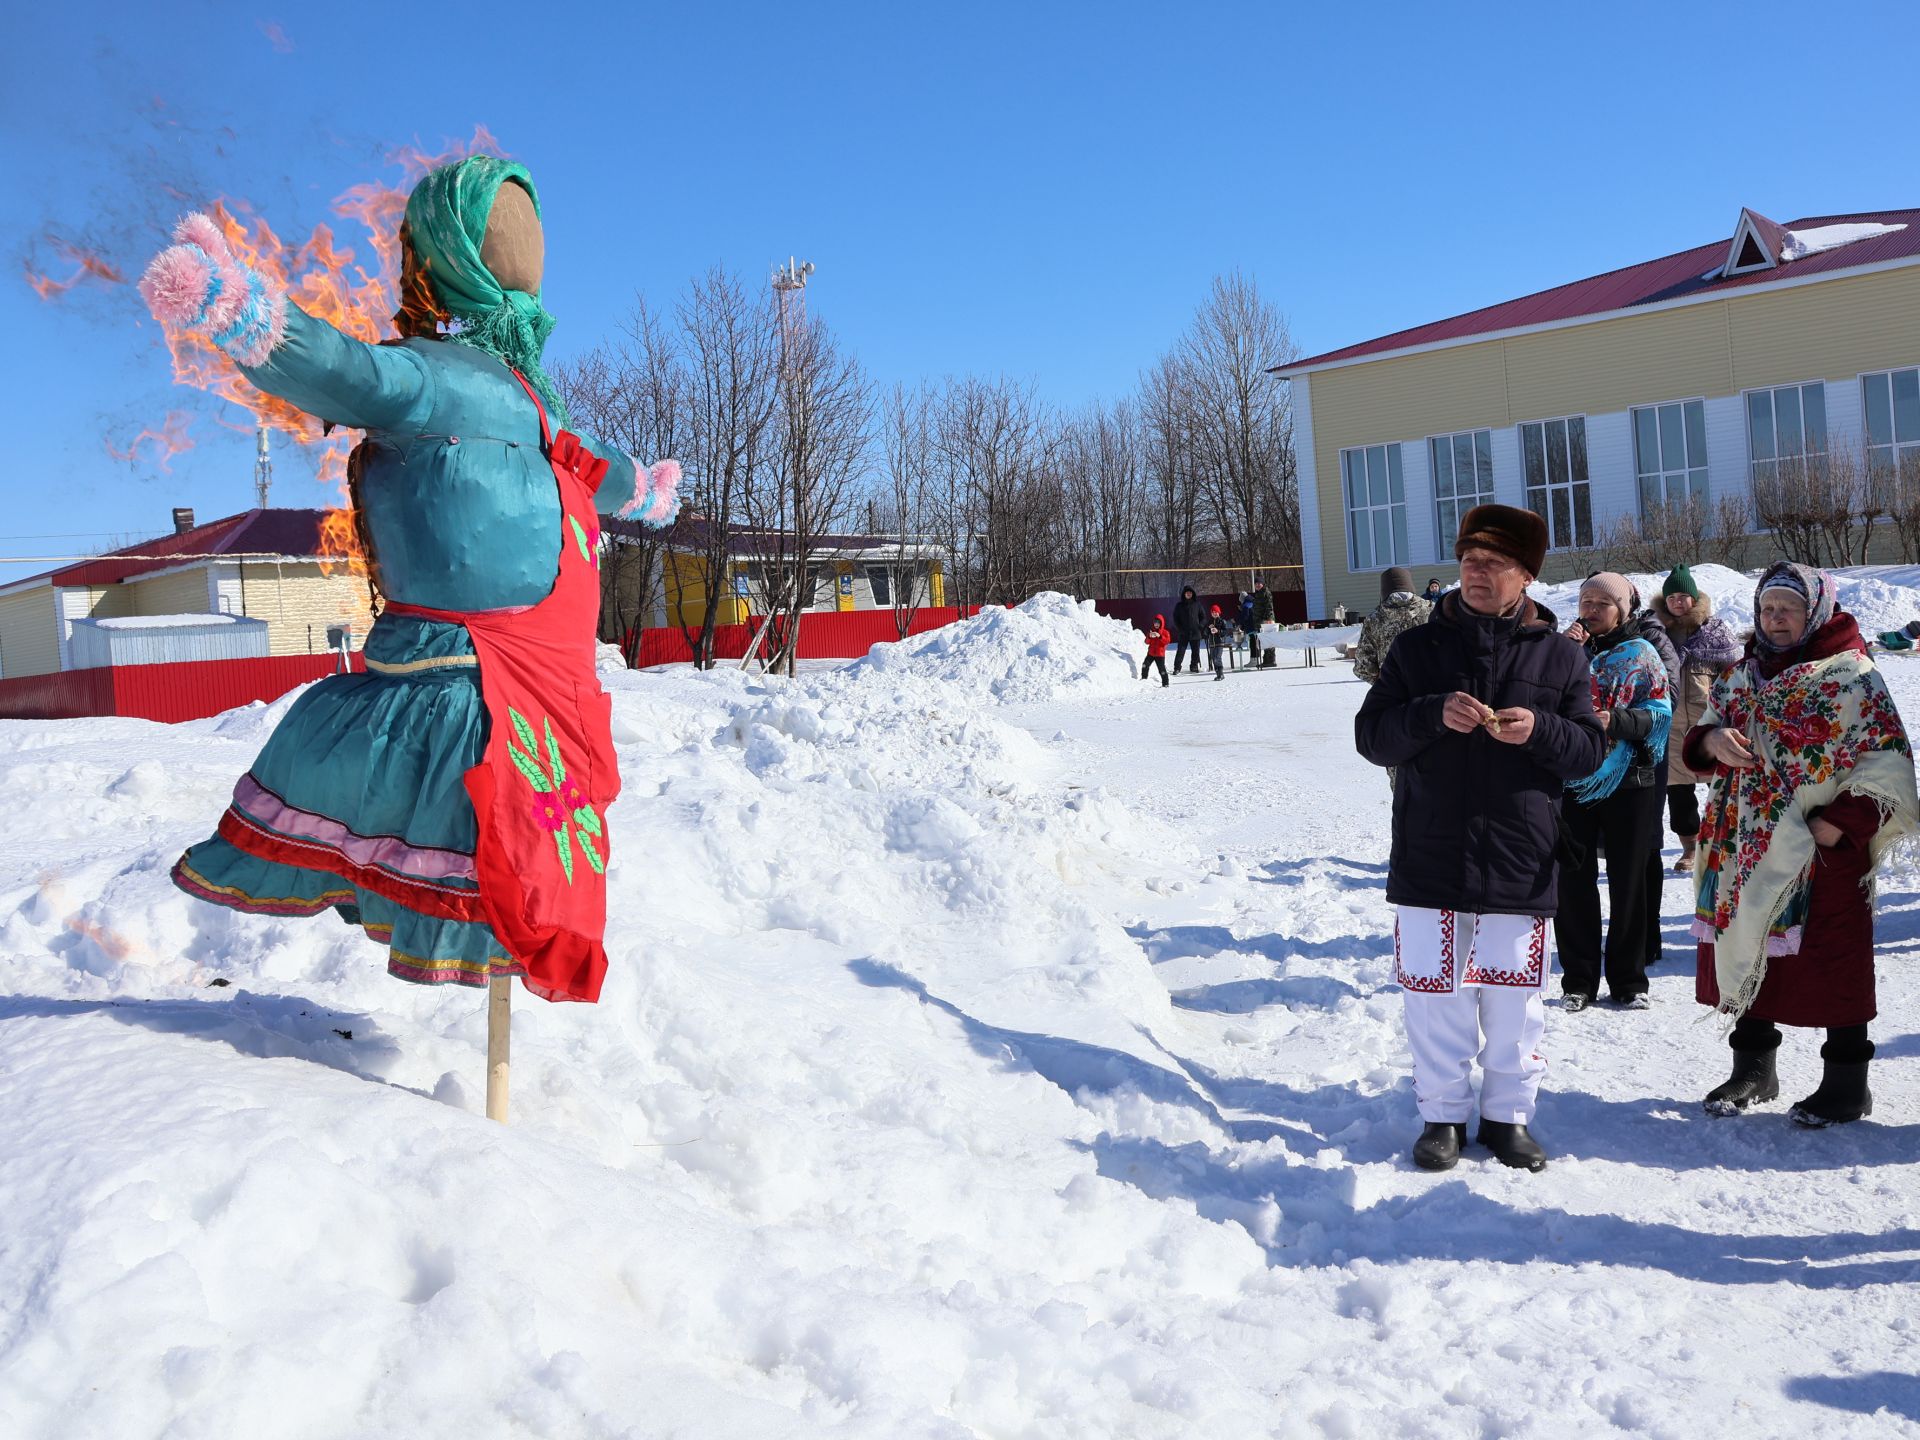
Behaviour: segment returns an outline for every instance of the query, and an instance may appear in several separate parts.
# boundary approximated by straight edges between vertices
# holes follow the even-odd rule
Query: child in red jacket
[[[1150,668],[1157,665],[1163,687],[1170,684],[1165,658],[1170,638],[1164,615],[1156,615],[1152,626],[1147,633],[1147,658],[1142,662],[1141,679],[1148,679]]]

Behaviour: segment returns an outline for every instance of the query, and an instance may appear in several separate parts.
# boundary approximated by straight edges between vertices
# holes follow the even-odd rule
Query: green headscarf
[[[539,360],[556,320],[542,307],[538,293],[503,289],[480,258],[493,201],[502,183],[517,182],[525,189],[539,215],[539,198],[525,166],[489,155],[475,155],[428,173],[416,186],[407,201],[406,222],[413,250],[437,299],[459,324],[445,338],[486,351],[523,374],[542,399],[557,430],[568,423],[568,414]]]

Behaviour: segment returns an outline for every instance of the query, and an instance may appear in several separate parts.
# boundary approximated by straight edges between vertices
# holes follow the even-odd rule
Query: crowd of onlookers
[[[1264,580],[1256,582],[1253,591],[1240,592],[1231,615],[1220,604],[1203,601],[1192,586],[1185,587],[1175,607],[1170,627],[1166,615],[1156,615],[1146,634],[1147,655],[1140,672],[1144,681],[1157,669],[1162,685],[1170,684],[1165,656],[1170,643],[1175,647],[1173,673],[1180,673],[1183,667],[1200,674],[1202,651],[1216,680],[1225,680],[1229,654],[1246,642],[1249,667],[1274,668],[1277,658],[1272,646],[1277,634],[1274,599]]]
[[[1536,1105],[1551,929],[1565,1012],[1579,1013],[1605,997],[1627,1012],[1649,1008],[1648,968],[1662,958],[1663,816],[1679,842],[1671,870],[1690,877],[1695,997],[1731,1019],[1732,1075],[1705,1096],[1709,1114],[1734,1114],[1780,1093],[1774,1060],[1782,1025],[1824,1029],[1822,1081],[1790,1113],[1811,1128],[1870,1115],[1868,1024],[1875,1015],[1870,875],[1889,845],[1920,826],[1913,759],[1899,716],[1855,620],[1838,607],[1831,575],[1790,561],[1771,565],[1755,586],[1753,632],[1736,638],[1684,564],[1674,566],[1650,604],[1624,575],[1600,571],[1581,583],[1577,616],[1557,617],[1526,594],[1546,555],[1545,523],[1529,511],[1487,504],[1466,516],[1457,542],[1461,584],[1416,595],[1408,571],[1392,568],[1353,652],[1356,673],[1372,686],[1355,721],[1360,753],[1390,771],[1395,822],[1387,899],[1396,906],[1395,954],[1424,1129],[1413,1158],[1435,1170],[1455,1164],[1476,1102],[1482,1140],[1503,1163],[1538,1170],[1546,1155],[1528,1129]],[[1476,1059],[1484,1075],[1477,1102],[1469,1080]]]

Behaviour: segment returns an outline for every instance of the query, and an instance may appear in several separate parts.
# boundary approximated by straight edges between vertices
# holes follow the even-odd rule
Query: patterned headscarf
[[[524,165],[485,155],[476,155],[432,171],[415,186],[406,208],[408,237],[434,295],[458,324],[445,338],[483,350],[523,374],[545,404],[556,430],[568,424],[567,411],[540,363],[544,346],[556,322],[544,309],[537,292],[504,289],[480,258],[488,221],[498,191],[503,183],[520,183],[539,215],[538,194]]]
[[[1756,588],[1754,602],[1756,622],[1754,640],[1756,649],[1771,656],[1789,655],[1799,650],[1832,619],[1836,609],[1835,583],[1827,572],[1788,561],[1778,561],[1764,572]],[[1791,645],[1782,646],[1771,641],[1757,623],[1762,598],[1768,590],[1785,590],[1799,595],[1808,607],[1808,621],[1804,634]]]

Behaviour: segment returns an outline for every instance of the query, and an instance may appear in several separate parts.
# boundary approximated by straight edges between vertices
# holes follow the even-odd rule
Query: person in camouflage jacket
[[[1427,621],[1432,611],[1430,602],[1412,593],[1412,577],[1404,567],[1392,567],[1383,573],[1381,580],[1382,601],[1364,623],[1353,653],[1354,674],[1371,685],[1377,680],[1394,639],[1404,631]]]

